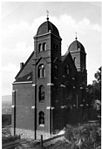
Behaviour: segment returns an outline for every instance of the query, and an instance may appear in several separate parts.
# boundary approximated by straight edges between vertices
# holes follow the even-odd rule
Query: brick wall
[[[35,105],[34,92],[34,87],[33,89],[32,84],[16,84],[16,85],[14,84],[13,88],[16,92],[16,117],[15,115],[16,119],[16,128],[23,129],[27,129],[34,130],[34,117],[35,117],[34,113],[34,109],[32,109],[32,105],[33,106]],[[14,110],[12,107],[12,122],[13,128],[14,126],[14,113],[13,109]],[[11,104],[14,104],[14,100],[13,103]]]

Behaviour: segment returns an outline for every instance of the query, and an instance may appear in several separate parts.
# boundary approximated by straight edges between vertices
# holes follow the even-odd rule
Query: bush
[[[67,142],[71,144],[72,149],[76,149],[74,148],[77,147],[80,149],[96,149],[99,145],[100,147],[101,141],[101,129],[96,125],[91,125],[87,124],[85,125],[80,126],[76,127],[73,127],[69,125],[66,126],[65,135],[65,139],[66,137]]]
[[[4,127],[10,125],[11,125],[11,114],[2,114],[2,127]]]
[[[11,126],[7,126],[4,128],[2,128],[2,137],[7,137],[11,136]]]

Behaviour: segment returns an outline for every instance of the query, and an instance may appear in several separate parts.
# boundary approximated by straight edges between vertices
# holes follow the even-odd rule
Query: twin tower
[[[20,70],[16,76],[13,83],[12,102],[12,134],[22,135],[20,136],[26,138],[39,139],[42,134],[45,139],[50,137],[54,134],[65,127],[67,123],[68,124],[78,123],[84,121],[87,117],[85,114],[85,107],[87,108],[88,105],[86,99],[87,72],[86,67],[86,55],[84,46],[76,39],[70,45],[67,52],[64,56],[61,56],[61,38],[58,30],[56,26],[50,22],[47,17],[47,21],[41,24],[38,29],[37,33],[34,37],[34,50],[30,56],[25,63],[21,63],[21,67]]]

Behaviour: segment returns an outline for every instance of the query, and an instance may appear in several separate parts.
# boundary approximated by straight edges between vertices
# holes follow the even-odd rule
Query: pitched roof
[[[15,82],[21,82],[24,81],[22,82],[27,81],[32,81],[32,75],[33,77],[32,72],[30,72],[30,73],[25,75],[25,76],[17,78]]]
[[[34,51],[33,51],[27,60],[24,64],[23,66],[17,74],[15,78],[16,80],[20,74],[23,70],[31,58],[34,54]]]
[[[69,51],[68,51],[62,56],[61,57],[62,62],[65,60],[68,55],[72,56],[71,55]],[[72,58],[72,57],[71,56],[71,58]]]
[[[65,58],[70,58],[71,61],[75,69],[76,69],[76,67],[73,59],[72,58],[72,57],[69,51],[68,51],[65,53],[66,54],[61,57],[62,63],[67,59]]]

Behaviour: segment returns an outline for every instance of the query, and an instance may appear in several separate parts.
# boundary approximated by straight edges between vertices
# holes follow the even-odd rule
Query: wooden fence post
[[[42,148],[43,146],[43,135],[41,135],[41,141],[40,144]]]

